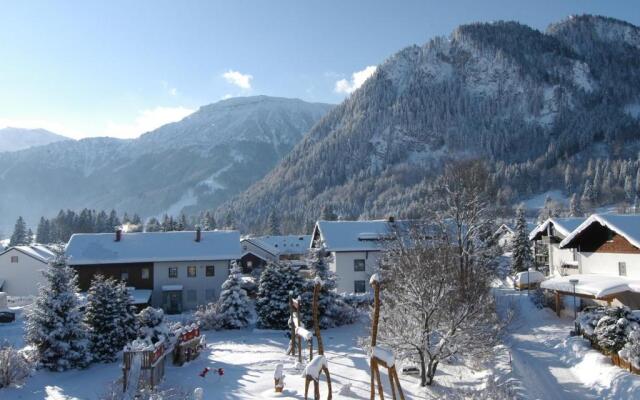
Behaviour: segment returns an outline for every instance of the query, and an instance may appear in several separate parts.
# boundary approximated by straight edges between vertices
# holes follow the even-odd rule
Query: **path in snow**
[[[608,363],[606,359],[587,347],[581,338],[569,338],[569,333],[573,326],[573,321],[565,318],[559,318],[549,309],[538,310],[529,299],[526,292],[519,292],[512,289],[495,289],[501,310],[511,305],[516,312],[505,339],[505,344],[510,347],[513,371],[532,399],[559,400],[617,398],[629,398],[621,394],[635,393],[640,384],[640,377],[634,376]],[[577,354],[572,352],[577,349]]]

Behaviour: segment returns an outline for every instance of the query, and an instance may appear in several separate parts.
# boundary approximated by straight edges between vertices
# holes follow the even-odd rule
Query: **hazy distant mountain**
[[[0,185],[4,188],[0,199],[0,226],[11,226],[18,215],[23,215],[33,227],[41,215],[55,215],[60,208],[78,209],[82,208],[111,209],[150,216],[168,212],[176,215],[180,212],[194,213],[199,210],[213,208],[262,177],[273,167],[332,106],[327,104],[309,103],[300,100],[259,96],[230,99],[202,107],[195,113],[178,122],[169,124],[133,140],[121,140],[109,138],[92,138],[75,141],[60,142],[16,152],[0,154]]]
[[[589,184],[594,186],[593,204],[632,197],[640,187],[638,152],[640,141],[640,29],[625,22],[604,17],[580,16],[554,24],[544,33],[515,22],[480,23],[460,26],[449,37],[435,38],[424,45],[405,48],[385,61],[364,85],[313,127],[310,132],[272,172],[218,210],[219,219],[231,214],[245,229],[260,229],[273,209],[280,213],[284,230],[300,230],[318,217],[323,206],[330,206],[340,215],[353,218],[383,217],[387,214],[416,217],[424,205],[421,194],[437,174],[444,159],[481,156],[487,160],[500,201],[509,203],[553,188],[580,195]]]
[[[68,138],[43,129],[28,129],[7,127],[7,128],[0,129],[0,152],[23,150],[31,147],[40,146],[60,141],[71,140]]]

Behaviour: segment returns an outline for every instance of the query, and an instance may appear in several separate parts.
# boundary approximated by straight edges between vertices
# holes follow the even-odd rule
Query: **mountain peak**
[[[47,130],[38,128],[34,129],[7,127],[0,130],[0,152],[17,151],[33,147],[45,145],[52,143],[71,139],[67,137],[51,132]]]

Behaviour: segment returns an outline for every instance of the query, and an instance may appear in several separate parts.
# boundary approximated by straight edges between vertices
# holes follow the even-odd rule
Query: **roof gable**
[[[610,230],[621,236],[625,239],[633,246],[640,249],[640,215],[609,215],[593,214],[568,235],[560,244],[560,248],[576,247],[584,233],[586,233],[588,228],[595,224],[597,224]]]
[[[196,233],[192,231],[180,231],[178,232],[161,232],[123,233],[120,241],[115,241],[114,234],[74,234],[67,245],[65,251],[69,265],[113,264],[120,263],[195,261],[222,260],[234,260],[240,258],[241,254],[239,231],[203,231],[199,242],[195,241]]]
[[[47,263],[55,257],[55,253],[47,247],[42,245],[25,245],[23,246],[16,246],[8,248],[1,253],[0,252],[0,256],[11,251],[17,251],[23,254],[43,263]]]
[[[352,251],[378,251],[382,250],[382,244],[380,239],[383,239],[391,234],[391,226],[388,220],[373,220],[369,221],[318,221],[314,230],[314,235],[322,240],[325,247],[328,251],[335,251],[339,252]]]
[[[585,221],[585,217],[572,217],[570,218],[550,218],[543,222],[530,232],[529,236],[529,240],[539,240],[541,236],[545,236],[548,228],[551,224],[552,228],[564,237],[568,236],[568,235],[582,223]]]

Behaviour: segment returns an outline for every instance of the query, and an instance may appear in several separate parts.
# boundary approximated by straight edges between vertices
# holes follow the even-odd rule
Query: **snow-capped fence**
[[[165,366],[165,360],[167,351],[164,340],[159,341],[152,346],[140,341],[134,340],[131,344],[125,347],[123,355],[123,392],[127,392],[131,384],[134,391],[141,384],[152,388],[158,385],[164,376]]]
[[[186,362],[193,360],[198,357],[201,351],[205,346],[205,339],[204,335],[201,335],[200,328],[197,324],[192,324],[188,326],[180,328],[175,331],[175,335],[178,339],[173,351],[173,364],[181,366]]]

